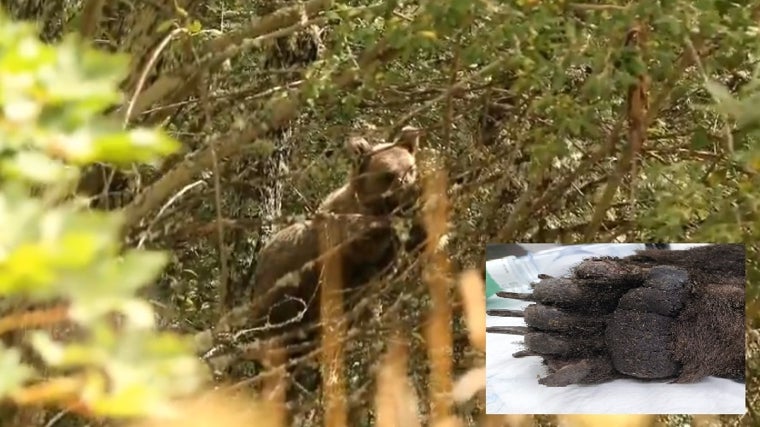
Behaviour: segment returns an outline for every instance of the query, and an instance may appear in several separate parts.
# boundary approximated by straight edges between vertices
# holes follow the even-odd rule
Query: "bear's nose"
[[[401,176],[401,180],[402,184],[406,185],[410,185],[415,183],[416,181],[416,172],[412,169],[411,169]]]

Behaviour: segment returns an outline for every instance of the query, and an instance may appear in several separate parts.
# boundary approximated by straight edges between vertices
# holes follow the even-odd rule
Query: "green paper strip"
[[[490,275],[486,269],[486,287],[485,291],[486,295],[486,299],[493,295],[502,290],[501,289],[501,288],[497,283]]]

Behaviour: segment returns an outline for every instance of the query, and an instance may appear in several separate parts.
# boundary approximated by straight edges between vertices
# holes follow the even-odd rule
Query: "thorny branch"
[[[150,106],[174,93],[183,93],[194,81],[194,77],[199,73],[211,70],[223,63],[227,59],[230,52],[235,53],[240,51],[239,45],[243,43],[245,39],[255,39],[281,30],[286,27],[297,26],[304,18],[311,19],[319,13],[328,9],[334,3],[329,0],[312,0],[302,4],[284,8],[271,13],[265,16],[253,19],[250,25],[240,30],[209,41],[201,51],[206,53],[205,57],[170,74],[160,76],[156,81],[147,88],[134,100],[131,116],[137,116],[141,114]],[[113,113],[119,115],[120,108]]]
[[[616,169],[610,176],[601,199],[595,209],[588,227],[583,236],[588,242],[597,231],[619,187],[626,170],[630,167],[632,193],[630,202],[633,203],[637,156],[643,146],[646,136],[648,125],[646,118],[648,111],[648,100],[649,78],[644,70],[628,88],[626,107],[628,126],[628,150],[624,150],[618,162]],[[636,58],[643,64],[640,52],[645,36],[645,27],[641,25],[636,25],[628,31],[624,48],[635,52]]]
[[[610,154],[623,127],[624,118],[622,114],[608,134],[607,140],[596,150],[588,155],[578,167],[573,174],[568,174],[553,185],[549,186],[540,197],[535,198],[535,193],[530,194],[531,188],[523,194],[516,204],[505,225],[498,234],[498,241],[512,241],[530,218],[537,215],[550,203],[566,192],[573,182]],[[682,74],[692,63],[692,57],[684,51],[679,56],[672,72],[665,81],[659,83],[660,89],[648,108],[646,119],[646,128],[660,111]],[[706,43],[706,47],[697,49],[701,56],[708,55],[714,47],[713,43]],[[704,45],[699,42],[695,44],[700,47]]]

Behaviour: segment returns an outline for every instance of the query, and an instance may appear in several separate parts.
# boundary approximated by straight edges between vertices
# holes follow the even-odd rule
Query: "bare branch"
[[[240,50],[236,45],[240,44],[246,39],[254,39],[301,23],[304,17],[310,19],[322,11],[329,9],[333,2],[329,0],[312,0],[303,4],[281,9],[259,18],[255,18],[248,27],[224,36],[209,41],[201,51],[208,53],[207,57],[201,60],[201,65],[196,63],[190,64],[173,73],[161,76],[138,96],[131,104],[132,111],[131,116],[137,116],[150,106],[174,92],[182,89],[193,81],[191,76],[220,64],[228,57],[226,50],[230,48],[236,53]],[[122,109],[118,109],[115,113],[119,114]]]
[[[219,158],[231,157],[240,153],[245,143],[257,140],[271,131],[280,128],[296,115],[299,107],[304,100],[305,94],[303,89],[291,91],[291,96],[272,99],[266,112],[268,119],[262,117],[250,121],[250,125],[240,131],[234,130],[211,142],[203,148],[189,155],[180,163],[135,197],[133,201],[124,208],[126,229],[134,227],[149,213],[175,192],[190,182],[197,173],[213,166],[212,149]],[[372,74],[378,66],[397,54],[397,50],[386,47],[386,43],[381,40],[376,46],[368,51],[359,62],[360,67],[346,70],[334,77],[333,82],[337,89],[349,89],[360,83],[360,77],[362,73]]]

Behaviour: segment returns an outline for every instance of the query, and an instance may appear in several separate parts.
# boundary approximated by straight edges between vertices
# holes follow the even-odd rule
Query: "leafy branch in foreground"
[[[127,58],[86,48],[74,35],[53,46],[39,41],[31,24],[12,22],[0,13],[0,210],[0,338],[0,400],[20,405],[54,403],[85,414],[104,416],[133,416],[163,412],[169,399],[196,390],[203,379],[202,364],[192,355],[191,344],[177,335],[155,331],[153,307],[136,296],[136,291],[156,278],[168,260],[164,253],[121,248],[120,231],[124,219],[119,213],[89,211],[83,200],[72,196],[83,166],[101,161],[123,166],[136,162],[151,162],[178,149],[179,144],[160,130],[143,128],[124,130],[121,124],[103,117],[104,109],[122,101],[118,86],[123,77]],[[34,364],[21,355],[24,347],[32,348],[43,363]]]

